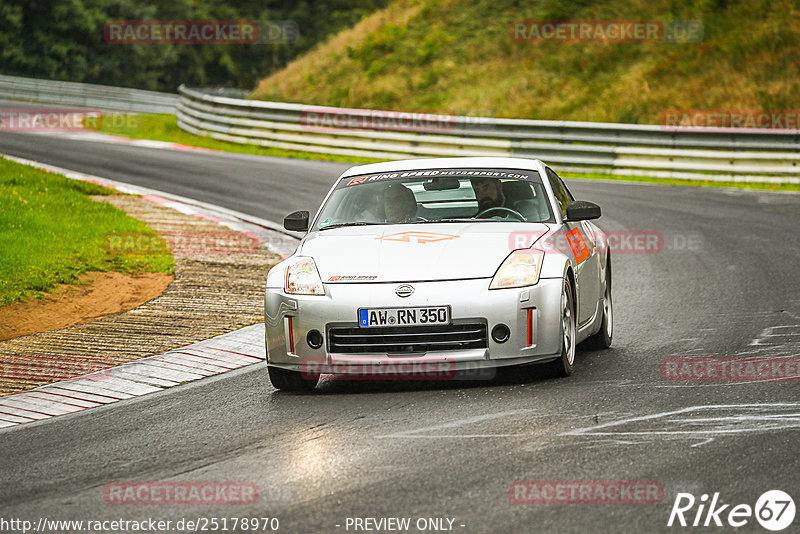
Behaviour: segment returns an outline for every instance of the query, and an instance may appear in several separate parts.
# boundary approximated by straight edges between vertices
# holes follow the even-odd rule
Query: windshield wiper
[[[374,222],[349,222],[343,223],[332,224],[318,229],[321,231],[330,229],[334,228],[356,226],[378,225],[382,225],[386,223]]]

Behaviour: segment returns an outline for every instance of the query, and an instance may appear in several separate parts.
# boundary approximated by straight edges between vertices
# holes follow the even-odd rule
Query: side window
[[[571,200],[571,196],[563,185],[560,179],[550,168],[546,168],[546,172],[549,183],[559,205],[563,216],[566,217],[566,206]]]
[[[565,183],[562,178],[558,176],[559,181],[569,200],[571,202],[575,200],[575,198],[567,187]]]

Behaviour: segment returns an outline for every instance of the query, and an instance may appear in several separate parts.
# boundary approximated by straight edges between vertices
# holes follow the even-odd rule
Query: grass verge
[[[180,129],[177,125],[176,116],[167,114],[145,114],[132,116],[130,121],[120,121],[127,124],[118,125],[111,121],[99,121],[100,125],[85,121],[85,127],[104,133],[115,135],[122,135],[130,138],[162,141],[209,149],[238,153],[302,159],[312,159],[326,161],[335,161],[353,163],[370,163],[383,161],[379,159],[332,155],[309,152],[289,150],[228,142],[193,134]]]
[[[183,144],[185,145],[231,152],[294,158],[355,163],[373,163],[385,160],[369,158],[360,158],[330,155],[299,151],[292,151],[226,142],[189,133],[178,128],[175,117],[171,115],[136,115],[133,122],[137,128],[115,126],[111,121],[100,121],[101,125],[95,129],[104,133],[142,139],[156,140]],[[559,173],[568,178],[610,180],[632,182],[640,182],[669,185],[727,188],[731,187],[750,189],[786,191],[800,191],[800,184],[782,184],[755,182],[743,182],[704,180],[667,179],[639,176],[621,176],[597,173],[572,173],[564,171]]]
[[[90,195],[116,194],[114,190],[90,183],[75,180],[0,158],[0,290],[0,306],[43,295],[57,283],[75,283],[80,275],[89,271],[144,272],[173,272],[173,256],[162,252],[151,254],[111,254],[106,247],[107,236],[114,233],[127,232],[146,235],[158,239],[156,233],[142,222],[130,217],[120,210],[108,204],[91,200]]]
[[[779,191],[800,191],[800,184],[785,183],[743,182],[708,180],[698,180],[663,178],[639,176],[620,176],[608,174],[560,172],[561,176],[572,179],[593,179],[632,182],[652,183],[662,185],[692,186],[699,187],[734,188],[745,189]]]

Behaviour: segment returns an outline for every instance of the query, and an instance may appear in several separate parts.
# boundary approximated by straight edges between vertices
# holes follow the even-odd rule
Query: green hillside
[[[662,0],[600,1],[543,0],[528,2],[509,0],[398,0],[320,45],[260,82],[252,98],[323,105],[447,113],[464,115],[640,123],[657,123],[667,110],[800,110],[800,4],[795,0],[704,0],[685,2]],[[516,41],[511,38],[510,23],[520,20],[637,21],[702,21],[703,36],[700,42]]]

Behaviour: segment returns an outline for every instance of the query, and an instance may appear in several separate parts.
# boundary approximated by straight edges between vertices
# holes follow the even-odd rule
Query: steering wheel
[[[514,216],[521,222],[525,222],[526,218],[516,211],[512,209],[500,206],[488,208],[476,214],[473,218],[479,218],[491,212],[496,211],[502,211]]]

